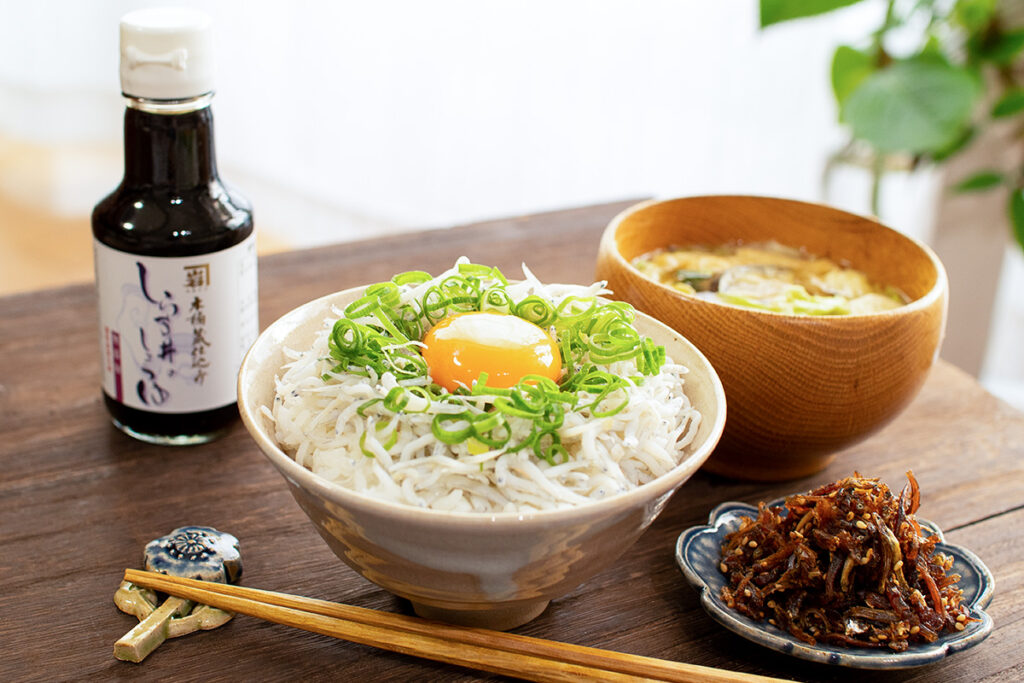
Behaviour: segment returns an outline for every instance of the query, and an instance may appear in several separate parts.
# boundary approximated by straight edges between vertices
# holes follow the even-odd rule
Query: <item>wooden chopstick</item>
[[[233,585],[205,582],[127,568],[124,578],[134,584],[223,609],[365,645],[471,668],[536,681],[625,680],[702,681],[733,683],[779,680],[755,675],[611,651],[478,628],[463,627],[402,615],[309,598]]]
[[[638,676],[656,680],[754,681],[771,679],[710,668],[613,652],[482,629],[467,628],[297,596],[222,584],[208,583],[127,569],[124,577],[133,583],[233,611],[381,648],[499,673],[537,680],[563,680],[580,676],[606,680],[622,680],[624,675],[634,680]],[[555,664],[567,665],[558,668],[559,676],[551,673]],[[495,654],[506,655],[498,662]]]

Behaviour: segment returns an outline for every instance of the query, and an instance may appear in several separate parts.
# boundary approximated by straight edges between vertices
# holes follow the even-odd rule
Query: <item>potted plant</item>
[[[825,171],[837,163],[854,163],[868,167],[872,177],[871,211],[878,216],[880,181],[886,170],[915,168],[927,164],[940,164],[963,152],[986,128],[1009,122],[1024,135],[1024,16],[1024,3],[1016,0],[888,0],[880,25],[858,45],[838,45],[831,63],[831,80],[841,123],[850,131],[850,142],[832,157]],[[1015,241],[1024,249],[1024,169],[980,168],[955,183],[958,192],[982,192],[1001,187],[1008,189],[1007,214]],[[760,0],[760,27],[837,10],[865,0]],[[897,31],[903,47],[895,49]]]

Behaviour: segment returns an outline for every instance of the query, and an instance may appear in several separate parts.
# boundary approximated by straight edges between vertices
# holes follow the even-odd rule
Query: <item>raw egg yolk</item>
[[[502,388],[514,387],[525,375],[535,374],[557,380],[561,370],[561,360],[557,344],[543,329],[528,321],[513,315],[484,312],[470,312],[450,316],[437,323],[424,337],[422,354],[427,363],[432,381],[453,393],[461,384],[471,388],[482,372],[487,374],[487,385]]]

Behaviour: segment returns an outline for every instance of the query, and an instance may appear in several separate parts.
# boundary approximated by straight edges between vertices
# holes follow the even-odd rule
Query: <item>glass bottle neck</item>
[[[180,102],[167,103],[129,98],[124,120],[124,147],[125,169],[124,184],[129,187],[159,187],[174,190],[186,190],[207,185],[218,179],[214,150],[212,113],[209,106],[211,95],[202,97]]]

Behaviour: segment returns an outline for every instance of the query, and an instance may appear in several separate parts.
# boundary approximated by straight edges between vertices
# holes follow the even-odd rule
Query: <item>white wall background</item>
[[[867,209],[867,188],[856,178],[845,178],[824,197],[821,176],[827,155],[844,143],[829,85],[829,61],[836,45],[866,36],[885,10],[884,0],[869,1],[831,15],[758,30],[756,0],[705,2],[695,0],[400,0],[327,2],[66,0],[0,1],[0,138],[38,146],[52,156],[47,186],[30,186],[19,169],[0,169],[0,188],[68,214],[83,214],[120,180],[121,101],[119,97],[117,23],[124,11],[157,4],[200,6],[216,19],[219,54],[218,93],[214,103],[221,174],[254,201],[258,225],[301,247],[417,228],[447,226],[487,218],[633,197],[735,192],[827,201],[861,212]],[[883,218],[894,227],[927,239],[936,184],[931,174],[890,180]],[[1019,325],[992,343],[999,353],[1019,355]],[[1024,318],[1022,298],[1005,286],[998,305]],[[985,371],[992,379],[1005,378],[1007,366],[993,360]],[[1019,253],[1007,258],[1019,272]]]
[[[756,1],[713,3],[682,0],[457,0],[357,2],[236,2],[179,2],[203,8],[215,16],[219,51],[219,89],[215,103],[219,154],[225,176],[259,199],[248,183],[282,196],[256,204],[266,223],[307,244],[358,237],[364,229],[422,227],[625,197],[735,191],[818,199],[823,156],[842,142],[828,86],[829,55],[837,42],[864,34],[879,10],[870,6],[761,33],[757,28]],[[46,0],[30,3],[4,0],[0,41],[1,126],[10,134],[49,143],[120,143],[120,104],[117,76],[117,21],[122,12],[156,2]],[[302,198],[330,221],[307,223],[302,212],[275,212],[284,195]],[[79,182],[102,189],[117,183],[117,164]],[[81,203],[90,205],[97,195],[82,191]]]

